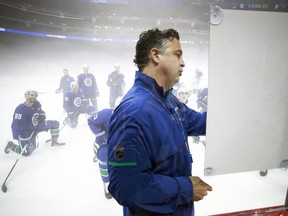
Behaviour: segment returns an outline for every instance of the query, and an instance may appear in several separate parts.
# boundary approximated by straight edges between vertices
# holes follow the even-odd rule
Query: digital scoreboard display
[[[203,1],[195,0],[184,1],[174,0],[157,0],[159,1],[148,0],[142,1],[144,0],[86,0],[92,3],[120,4],[131,5],[138,5],[163,6],[175,6],[182,7],[180,6],[186,7],[190,5],[206,6],[213,5],[217,5],[222,8],[229,9],[242,10],[246,10],[265,11],[288,12],[288,0],[201,0]]]
[[[234,1],[228,0],[223,0],[221,1],[215,1],[215,5],[216,4],[222,8],[228,9],[243,10],[261,11],[265,11],[284,12],[288,12],[288,1],[286,0],[240,0],[232,0]]]

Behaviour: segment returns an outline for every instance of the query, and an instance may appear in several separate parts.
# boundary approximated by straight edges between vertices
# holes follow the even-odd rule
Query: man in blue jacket
[[[134,84],[124,97],[121,103],[114,111],[110,121],[108,141],[108,166],[110,182],[108,187],[109,191],[119,204],[124,205],[124,215],[169,215],[186,216],[194,215],[194,202],[203,199],[212,188],[198,177],[191,175],[192,159],[187,140],[188,136],[206,135],[206,113],[200,113],[191,109],[177,99],[172,93],[172,86],[178,82],[185,66],[182,56],[182,50],[178,33],[175,29],[160,30],[156,28],[143,32],[140,36],[136,46],[136,53],[134,61],[139,70],[136,74]]]

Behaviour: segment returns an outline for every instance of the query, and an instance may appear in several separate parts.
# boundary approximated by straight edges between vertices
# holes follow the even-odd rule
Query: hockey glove
[[[41,123],[46,120],[46,114],[43,110],[43,112],[39,113],[38,122]]]
[[[96,97],[99,97],[100,95],[99,90],[96,90]]]

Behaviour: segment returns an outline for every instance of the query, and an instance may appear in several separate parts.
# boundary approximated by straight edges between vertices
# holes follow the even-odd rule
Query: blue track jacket
[[[136,74],[134,85],[124,97],[120,105],[115,109],[110,122],[110,130],[108,140],[108,160],[110,180],[109,191],[117,201],[120,204],[124,206],[124,215],[128,216],[133,215],[168,215],[187,216],[194,215],[193,190],[192,184],[188,177],[191,173],[192,158],[188,148],[187,135],[197,136],[206,134],[206,113],[199,113],[189,108],[181,102],[171,93],[172,89],[165,94],[163,88],[158,86],[154,79],[138,71]]]

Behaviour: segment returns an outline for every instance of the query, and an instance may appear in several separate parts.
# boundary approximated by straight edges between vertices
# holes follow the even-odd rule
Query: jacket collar
[[[135,80],[135,84],[143,87],[146,89],[159,97],[164,99],[172,93],[172,88],[167,91],[165,95],[164,88],[161,86],[159,86],[155,79],[147,75],[140,71],[136,71]]]

